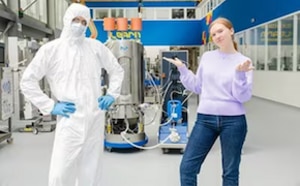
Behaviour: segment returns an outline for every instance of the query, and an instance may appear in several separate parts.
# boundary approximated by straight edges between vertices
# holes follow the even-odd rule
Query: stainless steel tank
[[[144,103],[144,74],[145,68],[143,59],[144,49],[141,44],[134,41],[126,40],[119,40],[115,41],[112,41],[108,46],[114,54],[118,60],[119,64],[123,67],[124,71],[124,78],[121,90],[121,96],[116,100],[115,105],[128,105],[137,106]],[[125,112],[128,119],[137,118],[137,114],[129,107],[119,107],[119,110],[113,114],[112,118],[124,118]]]
[[[116,40],[107,42],[107,47],[111,50],[124,70],[124,77],[121,90],[121,93],[119,97],[115,102],[107,113],[106,125],[105,145],[106,149],[117,148],[131,148],[135,145],[142,145],[146,144],[148,140],[144,131],[144,116],[139,106],[144,103],[144,75],[145,71],[144,58],[144,47],[139,42],[128,40]]]

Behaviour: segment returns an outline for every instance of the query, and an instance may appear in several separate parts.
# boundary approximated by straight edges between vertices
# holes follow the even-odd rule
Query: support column
[[[49,27],[54,31],[53,35],[50,36],[49,39],[52,40],[58,37],[56,26],[56,21],[55,17],[56,18],[55,6],[56,1],[54,0],[47,0],[48,11],[47,20],[48,18],[47,22]]]
[[[12,11],[15,13],[16,17],[15,23],[13,25],[9,30],[8,32],[8,36],[13,36],[17,37],[19,36],[21,31],[22,31],[22,27],[20,23],[19,22],[18,12],[20,7],[20,0],[11,0],[7,1],[7,7]]]

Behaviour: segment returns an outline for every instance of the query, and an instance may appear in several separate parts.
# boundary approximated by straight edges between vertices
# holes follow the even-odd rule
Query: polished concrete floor
[[[248,134],[244,149],[240,172],[240,186],[300,186],[300,109],[295,108],[272,102],[258,98],[254,98],[246,104],[248,125]],[[145,150],[130,152],[105,152],[103,157],[104,161],[103,186],[179,186],[179,176],[178,171],[179,165],[182,155],[174,153],[170,154],[163,154],[161,148],[157,148],[150,150]],[[13,132],[14,143],[10,144],[3,142],[0,145],[0,186],[47,186],[47,179],[51,152],[53,141],[54,133],[40,133],[36,136],[31,133],[25,133]],[[204,163],[198,179],[198,185],[205,186],[221,186],[221,159],[219,145],[219,141],[217,141]],[[149,140],[147,147],[153,146],[157,144],[157,140],[158,118],[152,125],[146,126],[146,130]],[[196,102],[196,98],[192,97],[189,102],[189,114],[190,128],[192,128],[195,118]],[[156,107],[151,107],[147,112],[147,116],[146,120],[151,120],[154,114]]]

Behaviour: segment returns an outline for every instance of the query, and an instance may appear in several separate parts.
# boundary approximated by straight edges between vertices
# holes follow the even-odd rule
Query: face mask
[[[71,26],[72,35],[76,37],[78,37],[84,34],[85,30],[86,27],[84,26],[80,23],[72,23]]]

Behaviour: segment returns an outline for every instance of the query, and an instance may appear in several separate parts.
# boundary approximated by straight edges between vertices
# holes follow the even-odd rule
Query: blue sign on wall
[[[125,31],[112,31],[110,37],[113,39],[140,39],[144,46],[150,46],[193,46],[197,46],[201,45],[201,20],[154,20],[156,21],[148,20],[144,20],[142,23],[142,31],[138,32],[132,31],[131,30]],[[96,38],[102,42],[106,42],[108,38],[108,33],[103,30],[103,21],[96,21],[94,22],[98,32],[98,37]],[[91,32],[87,31],[87,36],[89,36]]]

